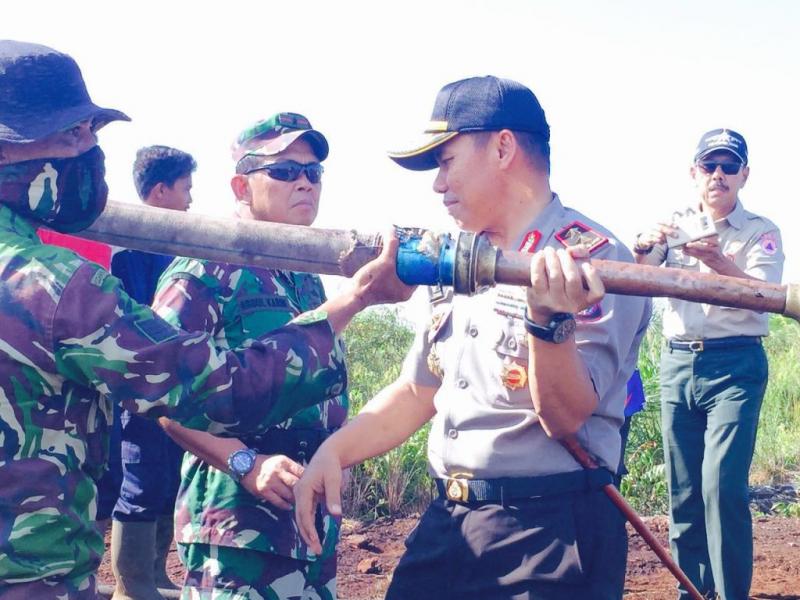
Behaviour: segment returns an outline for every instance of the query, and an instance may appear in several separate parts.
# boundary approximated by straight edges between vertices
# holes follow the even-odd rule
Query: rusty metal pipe
[[[256,221],[212,217],[122,203],[109,203],[101,217],[80,236],[109,244],[163,254],[203,258],[231,263],[350,277],[362,266],[377,256],[380,250],[380,235],[351,231],[314,228]],[[781,314],[800,320],[800,286],[793,284],[787,286],[704,273],[594,259],[607,291],[616,294],[674,297],[686,300]],[[456,292],[471,293],[493,284],[528,285],[531,255],[499,250],[489,244],[485,236],[462,233],[458,240],[454,271]]]
[[[709,273],[693,272],[680,269],[642,265],[597,259],[591,260],[598,272],[608,293],[642,296],[679,298],[684,300],[782,314],[800,321],[800,297],[797,284],[782,285],[753,280],[730,277]],[[526,285],[530,280],[530,255],[513,252],[498,251],[495,273],[495,277],[498,282],[514,285]]]
[[[208,259],[228,263],[350,277],[363,265],[377,257],[380,251],[379,234],[360,234],[354,231],[324,229],[240,219],[192,215],[183,212],[110,201],[105,210],[91,227],[79,233],[81,237],[117,246],[161,254]]]

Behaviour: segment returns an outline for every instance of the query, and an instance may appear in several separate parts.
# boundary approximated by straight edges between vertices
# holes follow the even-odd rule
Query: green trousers
[[[181,559],[187,570],[181,597],[185,600],[336,600],[336,572],[337,560],[335,555],[324,561],[302,561],[266,552],[222,546],[194,543],[177,545]]]
[[[670,543],[673,556],[688,577],[703,594],[712,595],[716,592],[724,600],[747,600],[752,577],[753,559],[752,525],[748,497],[748,474],[754,450],[759,414],[768,376],[767,358],[760,343],[740,344],[732,343],[731,347],[715,348],[697,352],[667,348],[663,350],[661,364],[662,428],[670,501]],[[688,598],[687,591],[679,588],[681,598]]]

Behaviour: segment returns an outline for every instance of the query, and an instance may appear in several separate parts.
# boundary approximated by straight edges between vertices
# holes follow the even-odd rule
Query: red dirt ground
[[[340,549],[339,578],[339,600],[377,600],[382,598],[393,569],[404,549],[403,541],[416,523],[416,518],[401,519],[382,519],[366,524],[353,521],[345,521]],[[759,600],[800,600],[800,520],[777,517],[755,517],[754,521],[755,567],[751,598]],[[630,529],[630,546],[625,593],[626,600],[672,600],[676,598],[674,579],[640,537]],[[667,544],[667,517],[652,517],[644,520],[665,548]],[[168,561],[169,573],[176,583],[181,581],[182,569],[173,548]],[[106,554],[100,569],[100,582],[108,584],[113,582]]]

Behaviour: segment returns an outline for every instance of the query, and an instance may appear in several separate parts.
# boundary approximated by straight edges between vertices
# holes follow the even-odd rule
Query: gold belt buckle
[[[447,497],[450,501],[468,502],[469,493],[468,480],[465,473],[456,473],[445,481],[445,489]]]

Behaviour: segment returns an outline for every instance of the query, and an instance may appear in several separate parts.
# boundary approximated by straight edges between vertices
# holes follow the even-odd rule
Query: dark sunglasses
[[[699,161],[697,164],[702,171],[707,174],[712,174],[716,172],[717,166],[721,168],[724,174],[729,175],[734,175],[738,173],[742,166],[742,162],[728,162],[706,161]]]
[[[250,174],[257,171],[265,171],[270,178],[282,181],[289,182],[296,181],[303,172],[310,183],[315,184],[320,182],[324,170],[322,165],[318,162],[302,164],[292,160],[278,162],[264,165],[246,171],[245,174]]]

